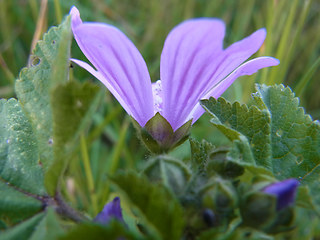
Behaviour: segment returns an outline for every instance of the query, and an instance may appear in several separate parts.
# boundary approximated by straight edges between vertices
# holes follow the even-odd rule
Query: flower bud
[[[279,182],[273,183],[269,185],[263,189],[263,192],[269,194],[276,196],[277,200],[277,210],[279,211],[293,204],[294,203],[298,185],[299,185],[299,181],[295,179],[289,179]]]
[[[191,176],[191,173],[187,166],[181,161],[166,155],[160,155],[155,157],[150,161],[148,165],[143,171],[143,172],[151,181],[156,182],[161,182],[170,189],[177,194],[181,194],[185,187],[188,181]]]
[[[232,214],[238,203],[238,198],[235,189],[230,181],[226,181],[219,178],[213,180],[211,187],[206,190],[203,196],[203,203],[204,207],[213,209],[213,211],[221,217],[226,217]]]
[[[106,204],[101,212],[99,213],[98,214],[93,221],[99,223],[104,224],[108,224],[111,219],[115,219],[121,222],[125,222],[124,221],[122,214],[122,210],[120,204],[120,199],[119,197],[115,197],[113,201]]]
[[[297,188],[300,183],[295,179],[288,179],[283,181],[269,184],[266,187],[264,182],[259,182],[254,185],[251,191],[244,193],[241,200],[240,211],[244,224],[269,233],[277,233],[287,231],[291,229],[295,215],[294,210],[291,206],[294,202]]]
[[[276,213],[275,209],[276,203],[276,199],[272,196],[264,194],[260,192],[251,192],[243,197],[241,202],[240,209],[241,214],[244,224],[257,229],[264,229],[270,226],[276,218]]]
[[[209,226],[207,227],[212,227],[216,224],[217,218],[216,220],[216,215],[214,213],[211,209],[205,209],[203,212],[203,218],[204,222]]]

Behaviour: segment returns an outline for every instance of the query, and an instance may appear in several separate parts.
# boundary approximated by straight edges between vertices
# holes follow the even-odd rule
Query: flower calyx
[[[157,154],[167,153],[171,150],[180,145],[187,140],[189,136],[192,123],[192,119],[187,122],[175,131],[173,129],[170,124],[160,113],[156,113],[154,117],[153,117],[146,123],[144,127],[142,127],[132,118],[134,125],[137,130],[138,135],[141,140],[150,152]]]

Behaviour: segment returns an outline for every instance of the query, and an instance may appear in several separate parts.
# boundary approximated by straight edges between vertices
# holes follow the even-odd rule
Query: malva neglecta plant
[[[307,239],[319,237],[320,190],[319,185],[320,141],[320,125],[304,112],[291,89],[282,85],[257,85],[251,106],[228,102],[220,95],[240,76],[253,74],[260,69],[278,65],[279,61],[272,57],[260,57],[248,60],[262,45],[266,36],[266,29],[261,29],[224,49],[223,44],[225,26],[222,20],[209,18],[191,19],[177,25],[169,34],[164,44],[160,62],[160,79],[152,83],[145,61],[133,43],[118,29],[105,23],[83,22],[76,7],[72,7],[70,13],[59,27],[53,27],[36,46],[30,58],[30,65],[22,69],[15,85],[16,99],[1,99],[0,107],[0,239],[221,239]],[[140,167],[116,172],[105,177],[108,184],[107,198],[97,197],[95,189],[85,135],[90,129],[93,114],[101,103],[101,98],[104,94],[96,84],[74,80],[70,72],[70,61],[85,69],[103,83],[130,116],[143,145],[148,149],[147,159],[141,159]],[[69,201],[71,187],[66,187],[65,175],[77,174],[67,170],[71,164],[79,164],[77,157],[80,151],[84,160],[83,166],[88,182],[88,194],[94,206],[100,206],[93,214],[78,206],[73,206]],[[228,140],[228,144],[215,145],[204,139],[195,139],[189,136],[191,127],[205,111],[211,118],[203,128],[217,128]],[[72,35],[83,53],[92,65],[70,57]],[[180,158],[172,154],[173,149],[182,144],[188,144],[190,151],[188,157]],[[74,71],[81,70],[75,66]]]

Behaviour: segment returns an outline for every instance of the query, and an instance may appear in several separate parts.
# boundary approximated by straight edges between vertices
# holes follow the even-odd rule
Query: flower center
[[[163,104],[162,87],[161,80],[158,80],[154,83],[152,83],[153,100],[154,106],[154,113],[155,115],[158,111],[161,115],[162,113],[163,108]]]

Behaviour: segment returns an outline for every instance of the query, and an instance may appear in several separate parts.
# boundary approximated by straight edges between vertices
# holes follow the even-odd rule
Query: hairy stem
[[[57,213],[62,216],[70,219],[76,222],[79,222],[88,221],[87,217],[86,217],[71,207],[64,201],[60,192],[57,192],[54,199],[56,210]],[[48,205],[52,205],[51,204],[49,200]]]

